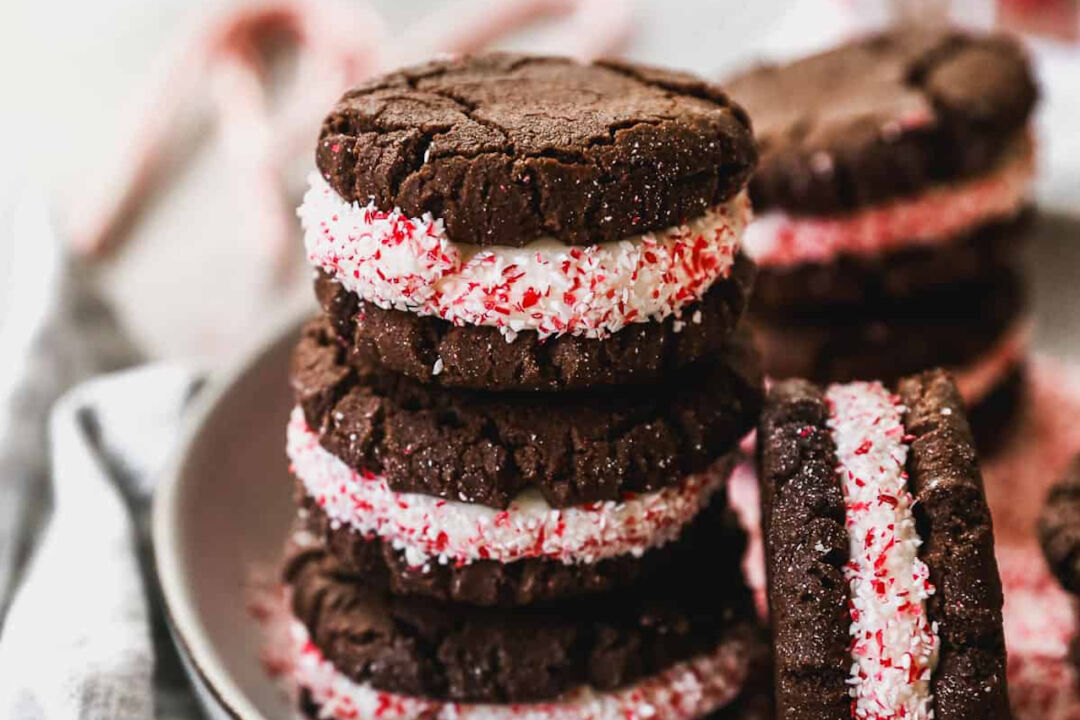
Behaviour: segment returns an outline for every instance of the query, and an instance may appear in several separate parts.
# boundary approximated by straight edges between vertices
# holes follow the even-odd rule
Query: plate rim
[[[200,683],[221,710],[234,720],[269,720],[253,704],[244,690],[239,686],[210,642],[209,635],[196,610],[189,585],[184,581],[179,558],[177,502],[192,449],[208,420],[239,381],[288,335],[295,335],[301,323],[312,316],[310,301],[290,305],[273,324],[222,370],[209,371],[205,385],[180,423],[177,442],[155,485],[151,511],[151,538],[154,577],[161,592],[164,619],[174,644],[188,666],[198,677],[191,680]]]

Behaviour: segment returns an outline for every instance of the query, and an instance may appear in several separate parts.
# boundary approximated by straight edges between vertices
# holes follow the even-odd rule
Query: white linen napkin
[[[162,683],[160,658],[170,649],[163,633],[154,638],[155,606],[145,521],[153,480],[172,448],[183,409],[197,386],[196,375],[176,366],[151,365],[105,377],[80,385],[57,402],[50,420],[53,509],[35,553],[11,605],[0,640],[0,717],[141,720],[163,715],[181,717],[180,708],[191,705],[186,685],[177,673],[172,683]]]
[[[7,219],[14,236],[0,246],[9,252],[0,262],[0,471],[0,717],[21,720],[139,720],[198,717],[198,712],[162,623],[152,581],[144,527],[155,470],[171,448],[182,408],[196,385],[194,374],[179,368],[154,366],[92,381],[68,393],[45,418],[57,397],[87,377],[134,363],[140,358],[94,290],[89,270],[68,259],[50,225],[45,203],[31,190],[6,205],[0,202],[0,219]]]

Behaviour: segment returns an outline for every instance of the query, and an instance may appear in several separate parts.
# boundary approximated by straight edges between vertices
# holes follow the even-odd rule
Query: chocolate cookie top
[[[1080,594],[1080,456],[1072,464],[1066,475],[1051,488],[1039,519],[1038,530],[1039,540],[1050,569],[1065,589],[1074,594]]]
[[[895,30],[861,39],[784,66],[762,66],[727,82],[727,90],[753,115],[762,161],[750,188],[757,208],[777,207],[796,213],[831,214],[915,192],[928,184],[980,172],[992,166],[1005,146],[1026,123],[1038,94],[1026,56],[1015,42],[1003,36],[976,36],[957,31]]]
[[[428,213],[443,219],[450,240],[481,245],[521,246],[541,236],[552,236],[568,244],[588,245],[676,225],[733,196],[745,185],[756,159],[749,119],[719,88],[687,74],[613,61],[582,65],[569,59],[505,54],[494,54],[434,62],[393,72],[347,92],[323,123],[315,159],[323,176],[344,199],[388,211],[396,207],[413,218]]]
[[[588,686],[600,691],[622,687],[695,656],[716,651],[723,644],[732,643],[748,662],[763,650],[749,593],[743,584],[725,577],[721,584],[708,571],[688,580],[674,573],[664,574],[664,582],[638,586],[616,597],[608,595],[542,607],[505,610],[448,604],[423,598],[393,596],[381,588],[344,576],[334,557],[313,541],[300,535],[284,572],[292,588],[294,614],[307,628],[313,642],[341,673],[379,690],[439,700],[504,703],[552,700],[575,687]]]
[[[503,508],[525,488],[535,487],[553,508],[624,498],[628,492],[643,492],[674,485],[690,474],[702,472],[727,452],[751,429],[761,398],[761,377],[757,358],[745,333],[739,333],[719,354],[660,385],[548,394],[526,393],[488,393],[430,387],[373,365],[345,361],[346,349],[335,336],[327,320],[310,323],[294,354],[290,379],[308,425],[325,449],[356,470],[383,474],[390,488]]]
[[[732,584],[742,584],[741,563],[747,540],[735,515],[727,506],[726,493],[721,489],[676,540],[638,556],[627,554],[584,564],[569,564],[550,558],[529,558],[508,563],[491,560],[482,560],[467,564],[429,562],[419,566],[409,563],[405,551],[376,536],[366,536],[341,523],[333,522],[314,499],[301,488],[298,494],[304,528],[317,537],[336,558],[344,575],[388,587],[393,594],[430,597],[438,600],[481,606],[525,606],[590,595],[628,587],[644,578],[657,575],[674,565],[686,568],[710,566],[718,578],[729,578]]]
[[[485,326],[457,326],[439,318],[383,308],[363,301],[321,272],[315,282],[316,295],[340,337],[349,341],[356,360],[364,364],[374,363],[430,385],[491,390],[532,390],[553,391],[657,382],[670,374],[721,352],[745,311],[756,268],[743,254],[736,258],[730,278],[714,284],[701,300],[658,322],[633,323],[607,338],[599,339],[567,334],[541,339],[536,331],[522,330],[512,342],[507,342],[498,328]]]
[[[776,383],[769,391],[759,428],[758,459],[762,491],[764,537],[772,615],[778,716],[794,720],[848,720],[852,715],[849,677],[854,657],[865,663],[869,652],[848,635],[861,616],[872,627],[882,609],[867,604],[867,589],[883,598],[898,591],[890,618],[897,622],[913,611],[900,611],[915,594],[900,589],[894,548],[912,541],[874,507],[910,507],[911,518],[898,513],[896,523],[914,523],[918,560],[909,568],[917,580],[927,577],[934,590],[925,599],[925,614],[912,614],[936,635],[937,658],[928,678],[917,674],[905,682],[929,681],[930,709],[939,720],[1003,719],[1010,718],[1006,680],[1001,585],[994,554],[992,523],[971,433],[958,392],[946,372],[936,369],[900,380],[894,397],[879,386],[864,383],[842,388],[839,395],[798,379]],[[885,476],[899,478],[907,498],[875,483]],[[888,403],[894,419],[876,415],[867,402]],[[904,697],[903,688],[885,684],[881,697]],[[851,487],[864,488],[876,502],[851,496]],[[839,402],[846,403],[846,415],[836,414]],[[855,586],[860,587],[859,603],[851,599]],[[841,467],[842,455],[852,464]]]

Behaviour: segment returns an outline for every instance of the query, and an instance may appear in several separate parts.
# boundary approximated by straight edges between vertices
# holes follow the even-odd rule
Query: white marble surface
[[[117,145],[124,142],[133,91],[145,83],[161,50],[177,32],[194,26],[224,0],[194,3],[177,0],[52,0],[7,0],[0,40],[0,187],[38,177],[49,190],[55,214],[64,222],[79,222],[67,214],[74,198],[96,181]],[[124,253],[100,272],[104,292],[115,303],[136,339],[154,356],[226,359],[311,292],[302,271],[288,287],[273,286],[241,229],[235,209],[247,201],[224,173],[220,141],[211,134],[173,174],[172,184],[140,217]],[[852,22],[837,3],[826,0],[738,2],[734,0],[634,0],[639,27],[627,51],[632,58],[714,74],[759,56],[793,53],[822,43]],[[1047,53],[1042,65],[1054,83],[1044,110],[1043,153],[1055,159],[1039,192],[1058,207],[1076,213],[1080,204],[1080,132],[1074,129],[1080,84],[1067,78],[1080,67],[1075,54]],[[1076,312],[1048,312],[1049,331],[1040,335],[1041,343],[1065,355],[1076,351]],[[1069,242],[1039,246],[1040,277],[1052,278],[1070,273],[1080,259]],[[394,29],[438,0],[375,0]],[[543,28],[507,43],[513,47],[559,51],[561,38],[553,28]],[[1071,284],[1040,289],[1039,301],[1054,305],[1073,296]],[[2,285],[5,235],[0,235],[0,303],[4,303]],[[1050,230],[1058,236],[1077,227],[1063,220]],[[306,167],[296,167],[294,179],[298,188]]]

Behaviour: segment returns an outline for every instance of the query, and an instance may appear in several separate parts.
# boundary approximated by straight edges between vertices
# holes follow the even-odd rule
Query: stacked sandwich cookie
[[[300,510],[285,571],[295,617],[296,675],[308,713],[335,718],[557,718],[687,720],[709,716],[747,718],[760,711],[760,666],[767,652],[739,566],[746,540],[727,505],[726,484],[740,439],[754,427],[762,399],[760,364],[740,323],[755,271],[738,246],[750,210],[744,189],[756,160],[749,120],[720,90],[691,76],[641,66],[500,54],[441,61],[392,73],[346,93],[323,124],[309,190],[299,211],[323,313],[303,329],[290,373],[297,402],[286,436]]]
[[[1009,718],[1000,580],[995,558],[992,526],[972,437],[959,392],[945,371],[934,370],[901,379],[893,391],[875,380],[819,387],[803,380],[786,380],[771,387],[758,430],[758,462],[762,493],[763,526],[774,649],[777,716],[797,720],[904,718],[950,720]]]
[[[758,217],[747,233],[746,250],[761,268],[751,312],[762,343],[767,374],[778,377],[806,377],[822,383],[872,377],[888,382],[929,367],[948,366],[969,406],[980,447],[993,447],[1020,401],[1027,334],[1019,255],[1029,214],[1028,194],[1034,171],[1033,142],[1029,122],[1037,91],[1025,55],[1011,39],[950,31],[896,30],[862,39],[788,65],[761,67],[732,80],[727,88],[753,115],[763,158],[750,187]]]

